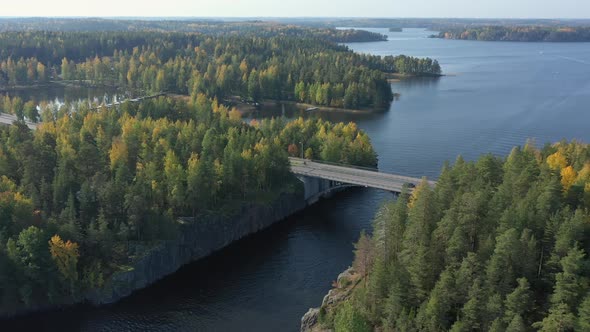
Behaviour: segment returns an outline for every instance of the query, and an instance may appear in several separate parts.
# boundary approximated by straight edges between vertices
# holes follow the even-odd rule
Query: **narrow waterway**
[[[563,139],[578,139],[590,143],[590,110],[590,43],[504,43],[443,40],[426,38],[431,32],[415,29],[393,34],[385,29],[371,29],[389,35],[389,42],[350,44],[355,51],[383,55],[404,53],[415,56],[429,56],[439,60],[447,76],[437,79],[406,80],[392,85],[392,89],[401,95],[388,112],[372,114],[349,114],[319,113],[312,115],[335,121],[355,121],[368,132],[379,155],[379,167],[383,170],[411,176],[436,177],[444,160],[454,160],[459,153],[469,160],[487,152],[504,155],[515,145],[522,145],[529,138],[535,139],[538,145]],[[336,276],[351,263],[353,244],[362,229],[369,229],[376,210],[383,201],[391,198],[390,194],[370,189],[356,189],[337,195],[314,206],[263,232],[237,243],[205,260],[189,265],[177,273],[119,303],[99,308],[82,307],[15,320],[3,326],[29,330],[92,331],[298,331],[301,317],[309,307],[318,306]],[[253,115],[259,117],[280,114],[280,109]],[[298,116],[297,112],[286,111],[286,116]]]

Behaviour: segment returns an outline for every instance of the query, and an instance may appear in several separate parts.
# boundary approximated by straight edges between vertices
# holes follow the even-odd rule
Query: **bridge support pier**
[[[298,179],[303,183],[304,187],[304,198],[309,206],[310,205],[316,203],[325,193],[329,192],[332,187],[331,184],[332,181],[314,177],[298,176]]]
[[[337,181],[330,180],[314,177],[299,175],[296,177],[303,183],[304,187],[304,198],[308,205],[312,205],[318,201],[322,198],[326,198],[335,192],[337,192],[350,187],[355,187],[355,185],[344,184]]]

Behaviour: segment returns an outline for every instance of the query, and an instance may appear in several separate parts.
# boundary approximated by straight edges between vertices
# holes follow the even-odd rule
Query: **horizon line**
[[[0,19],[16,19],[45,18],[75,19],[84,18],[115,19],[139,19],[143,18],[158,19],[380,19],[384,20],[407,19],[417,19],[421,20],[438,19],[473,20],[561,20],[565,21],[570,20],[590,20],[590,17],[565,18],[563,17],[392,17],[370,16],[185,16],[181,15],[177,16],[153,16],[149,15],[135,16],[96,16],[74,15],[52,16],[4,16],[0,15]]]

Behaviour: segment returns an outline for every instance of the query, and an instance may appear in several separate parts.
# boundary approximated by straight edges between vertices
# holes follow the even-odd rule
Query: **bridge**
[[[110,108],[121,105],[126,102],[134,103],[149,99],[153,99],[158,97],[167,95],[167,92],[161,92],[156,94],[134,98],[127,99],[109,104],[102,104],[102,105],[90,108],[90,110],[97,110],[103,107]],[[14,122],[19,120],[15,115],[7,113],[0,113],[0,124],[6,125],[10,125]],[[36,129],[37,125],[36,123],[28,121],[24,121],[24,123],[29,129],[34,130]]]
[[[15,115],[6,113],[0,113],[0,124],[9,125],[13,124],[14,121],[18,121],[18,119]],[[32,122],[27,121],[23,122],[26,124],[28,128],[32,130],[36,129],[36,124]]]
[[[115,102],[108,104],[102,104],[102,105],[91,108],[90,110],[96,110],[100,109],[104,107],[107,108],[111,108],[117,106],[119,106],[127,102],[134,103],[140,102],[144,100],[153,99],[162,96],[166,96],[168,92],[162,92],[155,94],[141,97],[133,98],[126,99],[121,101]]]
[[[422,179],[381,172],[377,170],[337,164],[332,164],[291,157],[289,159],[291,166],[291,170],[304,184],[306,201],[311,204],[328,194],[348,187],[366,187],[379,189],[396,193],[400,193],[404,185],[408,185],[410,191],[423,180]],[[430,185],[434,187],[436,183],[435,181],[428,181]]]

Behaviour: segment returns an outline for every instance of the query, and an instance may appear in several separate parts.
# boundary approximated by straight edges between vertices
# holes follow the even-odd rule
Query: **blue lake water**
[[[354,51],[383,55],[403,54],[437,58],[447,76],[437,79],[413,79],[392,84],[392,89],[401,95],[388,112],[369,114],[318,113],[324,118],[336,121],[355,121],[368,132],[379,155],[379,169],[406,175],[436,177],[443,162],[461,154],[469,160],[485,153],[507,154],[513,146],[524,144],[529,137],[535,139],[538,145],[563,139],[578,139],[590,143],[590,43],[515,43],[456,41],[425,38],[433,33],[415,28],[396,34],[383,29],[369,29],[389,35],[388,42],[349,44]],[[332,281],[351,263],[353,244],[362,229],[369,229],[376,210],[383,201],[391,198],[390,194],[375,190],[357,189],[336,195],[263,232],[237,243],[205,260],[189,265],[177,273],[116,304],[98,308],[81,307],[60,312],[37,315],[9,322],[3,326],[24,329],[78,331],[298,331],[301,316],[311,307],[319,306]],[[268,111],[254,116],[269,116]],[[299,113],[287,112],[292,117]]]

